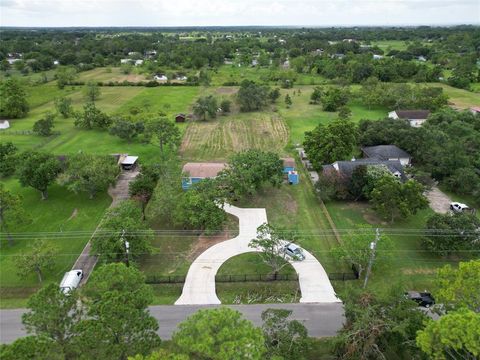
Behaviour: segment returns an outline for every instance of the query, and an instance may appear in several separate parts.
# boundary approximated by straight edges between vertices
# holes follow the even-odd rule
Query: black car
[[[409,299],[415,301],[418,305],[423,307],[428,308],[435,304],[435,301],[431,293],[425,292],[409,291],[405,293],[405,296]]]

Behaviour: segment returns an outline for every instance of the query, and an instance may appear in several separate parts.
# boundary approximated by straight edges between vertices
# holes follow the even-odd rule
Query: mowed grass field
[[[134,82],[147,81],[152,80],[145,75],[139,73],[138,69],[133,68],[131,74],[125,74],[120,67],[100,67],[88,71],[80,72],[78,80],[80,81],[89,82],[87,81],[102,82],[121,82],[125,81]]]
[[[428,83],[428,85],[433,86],[439,87],[443,88],[444,93],[449,96],[449,102],[454,106],[461,109],[467,109],[476,106],[480,106],[480,93],[466,90],[462,89],[455,88],[446,84],[440,83]]]
[[[276,113],[260,112],[254,112],[250,113],[243,113],[224,116],[219,116],[217,119],[205,121],[198,121],[190,123],[185,132],[180,150],[183,160],[190,160],[203,161],[212,160],[226,160],[232,153],[252,148],[273,151],[283,155],[285,154],[285,147],[288,141],[288,129],[284,121]]]

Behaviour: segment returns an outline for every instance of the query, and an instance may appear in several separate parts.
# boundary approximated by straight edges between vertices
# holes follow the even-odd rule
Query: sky
[[[433,25],[480,24],[480,0],[0,0],[0,26],[45,27],[61,27],[84,26],[93,27],[112,26],[231,26],[252,25],[275,26],[310,26],[314,27],[360,25]]]

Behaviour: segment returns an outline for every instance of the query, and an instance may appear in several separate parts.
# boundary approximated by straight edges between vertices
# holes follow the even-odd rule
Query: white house
[[[180,75],[176,76],[175,80],[180,81],[185,81],[187,80],[187,76],[183,75]]]
[[[412,127],[421,127],[422,125],[427,119],[431,112],[427,110],[396,110],[388,113],[388,117],[392,119],[403,119],[408,121]]]
[[[0,120],[0,129],[7,129],[11,126],[10,125],[8,120]]]
[[[428,60],[423,56],[418,56],[417,60],[422,62],[426,62]]]
[[[165,75],[162,74],[158,75],[158,74],[154,76],[154,80],[159,81],[167,81],[168,79],[169,78]]]
[[[136,60],[135,59],[134,65],[136,66],[140,66],[142,65],[144,61],[140,59]]]
[[[132,62],[132,59],[121,59],[120,62],[122,64],[128,64]]]
[[[373,59],[376,60],[383,59],[383,56],[382,55],[374,54],[373,55]]]

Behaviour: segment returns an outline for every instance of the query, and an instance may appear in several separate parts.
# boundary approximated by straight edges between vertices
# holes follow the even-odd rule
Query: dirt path
[[[108,194],[112,197],[112,202],[109,208],[116,206],[120,202],[129,198],[129,194],[128,191],[130,182],[134,180],[139,173],[138,169],[131,171],[123,171],[118,178],[116,185],[108,190]],[[90,254],[91,246],[91,239],[94,237],[102,222],[102,219],[98,225],[89,241],[86,245],[73,266],[72,269],[82,269],[84,275],[80,285],[81,286],[86,283],[98,260],[98,257]]]
[[[427,198],[428,198],[430,206],[435,212],[443,214],[447,213],[449,210],[450,203],[453,201],[449,198],[449,196],[442,192],[438,187],[434,186],[431,190],[426,193]]]

